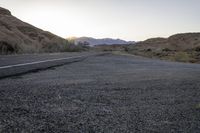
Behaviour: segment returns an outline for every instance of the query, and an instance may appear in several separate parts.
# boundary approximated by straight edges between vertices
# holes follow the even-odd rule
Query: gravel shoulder
[[[200,130],[200,65],[196,64],[189,64],[169,62],[154,60],[133,56],[111,55],[107,55],[90,57],[82,61],[61,66],[42,71],[37,72],[0,80],[0,132],[72,132],[76,133],[89,132],[107,133],[126,132],[145,132],[149,133],[158,132],[199,132]]]

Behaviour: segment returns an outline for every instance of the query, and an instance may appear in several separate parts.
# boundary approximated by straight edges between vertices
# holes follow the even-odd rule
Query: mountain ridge
[[[117,38],[119,39],[107,38],[101,38],[99,39],[91,37],[73,37],[73,39],[77,45],[80,41],[82,43],[86,42],[90,44],[92,46],[98,45],[102,45],[106,44],[106,45],[121,44],[125,44],[136,43],[133,41],[127,41]]]

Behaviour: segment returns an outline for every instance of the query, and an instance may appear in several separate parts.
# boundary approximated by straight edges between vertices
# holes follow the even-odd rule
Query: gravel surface
[[[128,133],[141,132],[154,133],[184,132],[188,133],[195,132],[200,132],[200,65],[169,62],[148,59],[132,56],[108,55],[100,56],[90,57],[82,61],[46,70],[5,79],[0,80],[0,132],[17,132],[21,133],[36,132],[53,132],[57,133],[61,132],[78,133]]]

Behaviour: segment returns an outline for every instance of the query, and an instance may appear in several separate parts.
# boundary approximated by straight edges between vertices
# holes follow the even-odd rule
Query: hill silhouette
[[[200,33],[183,33],[181,34],[176,34],[171,36],[167,38],[154,38],[148,39],[144,41],[139,42],[134,45],[129,45],[128,47],[128,51],[131,53],[148,57],[166,59],[178,61],[189,62],[199,62],[200,64]]]
[[[65,39],[55,35],[47,31],[44,31],[27,23],[24,22],[17,18],[12,15],[10,11],[1,7],[0,8],[0,54],[24,53],[47,52],[58,52],[73,49],[75,46],[69,44],[69,42]]]

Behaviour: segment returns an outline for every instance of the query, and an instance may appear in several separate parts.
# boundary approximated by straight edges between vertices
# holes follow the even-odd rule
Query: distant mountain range
[[[88,44],[91,46],[98,45],[102,45],[107,44],[105,45],[120,44],[132,44],[136,42],[132,41],[127,41],[119,39],[115,39],[109,38],[98,39],[90,37],[84,37],[76,38],[77,37],[73,38],[73,39],[77,45],[79,42],[85,43],[84,42],[90,43]]]

